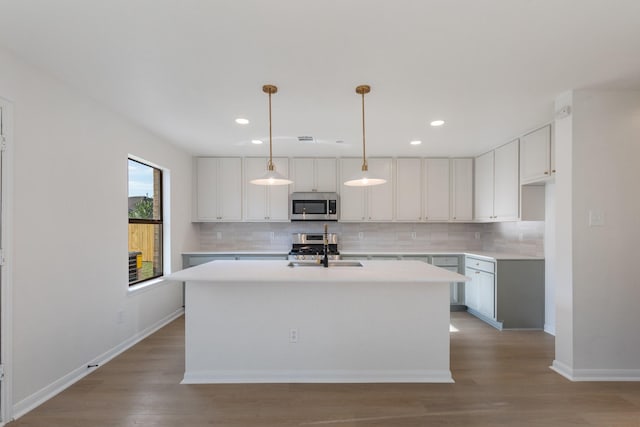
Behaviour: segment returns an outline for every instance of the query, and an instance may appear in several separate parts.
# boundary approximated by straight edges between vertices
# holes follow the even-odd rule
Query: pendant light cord
[[[274,170],[274,167],[272,159],[272,117],[271,119],[272,114],[271,99],[272,92],[270,89],[268,93],[269,105],[269,151],[270,149],[269,157],[268,170]]]
[[[368,165],[366,159],[366,155],[365,134],[365,102],[364,100],[365,94],[364,90],[361,95],[362,97],[362,124],[363,146],[363,163],[362,168],[363,172],[368,170]]]

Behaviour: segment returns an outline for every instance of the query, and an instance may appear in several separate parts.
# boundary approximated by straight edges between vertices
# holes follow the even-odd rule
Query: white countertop
[[[470,280],[465,276],[442,269],[420,261],[408,261],[400,260],[396,262],[382,261],[361,261],[363,267],[333,267],[325,268],[321,266],[307,267],[288,267],[289,261],[281,260],[253,260],[249,261],[217,260],[179,271],[170,275],[166,279],[181,281],[202,281],[220,283],[302,283],[306,284],[313,283],[339,282],[350,283],[427,283],[460,282]]]
[[[413,256],[436,255],[464,255],[485,258],[489,260],[543,260],[545,257],[524,255],[512,253],[506,253],[483,251],[456,250],[454,249],[445,251],[422,251],[418,252],[394,251],[340,251],[341,255],[346,256]],[[275,255],[287,255],[289,251],[238,251],[229,250],[225,251],[201,251],[183,252],[182,255]]]
[[[452,250],[446,251],[430,251],[410,252],[388,251],[370,251],[366,252],[362,251],[340,251],[340,255],[349,256],[413,256],[436,255],[461,255],[485,258],[491,260],[543,260],[544,257],[533,256],[510,253],[504,253],[484,251]]]

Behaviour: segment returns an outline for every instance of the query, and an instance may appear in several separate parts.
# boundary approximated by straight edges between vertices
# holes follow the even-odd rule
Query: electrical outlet
[[[358,238],[359,240],[363,240],[363,232],[359,232],[358,234]]]
[[[217,240],[221,240],[222,238],[222,232],[218,231],[217,230],[216,235]]]
[[[412,240],[416,240],[416,232],[412,232],[411,235]]]
[[[289,342],[292,343],[296,343],[298,342],[298,338],[299,336],[297,328],[291,328],[289,331]]]

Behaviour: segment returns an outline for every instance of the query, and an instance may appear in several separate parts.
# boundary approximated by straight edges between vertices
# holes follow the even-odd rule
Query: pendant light
[[[269,160],[267,166],[267,172],[259,178],[251,180],[250,183],[258,185],[287,185],[293,183],[293,182],[282,175],[275,170],[275,166],[272,159],[272,130],[271,107],[271,95],[277,92],[277,87],[273,85],[264,85],[262,89],[269,97]]]
[[[361,170],[362,172],[356,177],[355,177],[343,183],[348,186],[372,186],[386,183],[386,180],[382,178],[377,178],[371,175],[368,170],[368,164],[366,158],[365,131],[365,110],[364,95],[370,92],[371,88],[367,85],[361,85],[356,87],[356,93],[362,95],[362,123],[363,161]]]

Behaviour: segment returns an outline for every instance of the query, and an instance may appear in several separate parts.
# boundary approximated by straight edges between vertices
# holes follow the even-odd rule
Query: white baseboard
[[[555,324],[549,324],[545,323],[544,326],[544,332],[554,336],[556,335]]]
[[[221,371],[208,371],[186,372],[182,384],[219,384],[242,383],[454,383],[450,370],[405,370],[389,371],[379,370],[371,371],[349,370],[328,371],[324,370],[292,371],[277,370],[273,371],[234,371],[225,370]]]
[[[184,309],[181,308],[136,334],[99,356],[75,369],[37,392],[18,402],[13,407],[13,419],[17,419],[35,408],[81,379],[92,372],[100,366],[106,363],[144,339],[174,320],[184,314]],[[88,368],[89,365],[97,365],[96,368]]]
[[[640,369],[574,369],[563,363],[555,360],[550,368],[571,381],[579,382],[596,381],[616,381],[620,382],[625,381],[640,381]]]

